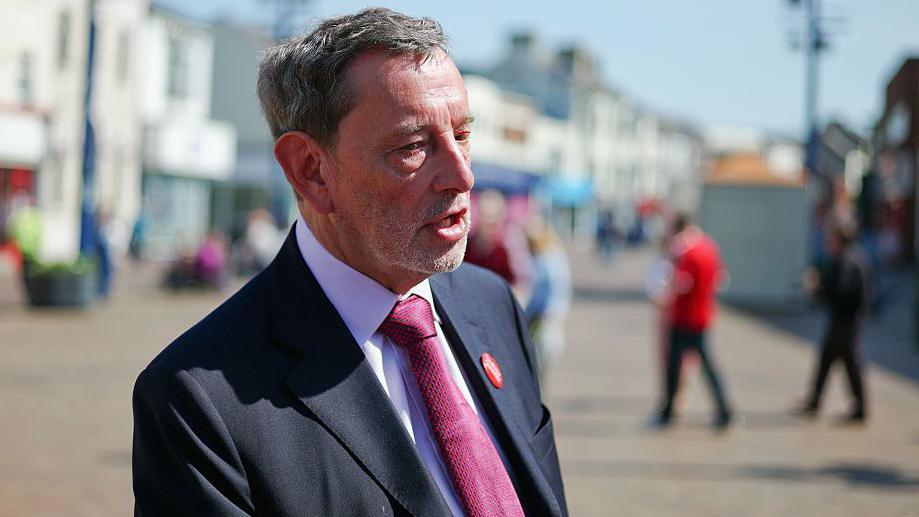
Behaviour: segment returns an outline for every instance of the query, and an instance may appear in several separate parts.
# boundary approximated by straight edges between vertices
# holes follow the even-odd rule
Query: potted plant
[[[44,263],[32,261],[25,262],[23,270],[24,283],[30,306],[49,306],[82,307],[91,303],[94,298],[96,289],[96,278],[94,264],[87,258],[82,256],[75,261],[66,263]]]

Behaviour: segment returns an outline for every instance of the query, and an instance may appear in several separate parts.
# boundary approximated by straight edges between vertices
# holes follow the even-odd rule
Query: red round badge
[[[481,357],[481,363],[489,379],[494,386],[499,389],[503,386],[503,376],[497,362],[490,353],[484,353]]]

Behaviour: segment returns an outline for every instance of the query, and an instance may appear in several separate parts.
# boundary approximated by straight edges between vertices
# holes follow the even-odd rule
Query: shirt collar
[[[324,292],[342,318],[357,343],[362,346],[377,330],[397,302],[402,300],[413,294],[420,296],[430,303],[436,321],[440,322],[433,305],[433,299],[430,285],[427,279],[413,287],[400,297],[373,279],[356,270],[327,251],[311,232],[301,215],[298,215],[295,230],[297,244],[303,258],[316,278]]]

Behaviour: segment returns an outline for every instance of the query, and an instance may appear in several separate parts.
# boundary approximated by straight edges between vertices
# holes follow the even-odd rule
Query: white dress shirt
[[[479,416],[483,426],[502,459],[507,464],[506,458],[494,437],[491,427],[474,393],[469,390],[463,373],[441,329],[441,319],[435,308],[430,286],[427,278],[400,297],[371,278],[352,268],[329,253],[316,239],[300,215],[297,220],[295,231],[298,246],[305,261],[365,355],[370,365],[417,449],[423,461],[454,515],[463,516],[465,512],[452,484],[451,477],[443,460],[427,416],[427,410],[405,352],[377,330],[397,302],[414,294],[427,300],[433,311],[437,336],[451,376],[470,406]],[[381,443],[385,442],[385,437],[381,437]]]

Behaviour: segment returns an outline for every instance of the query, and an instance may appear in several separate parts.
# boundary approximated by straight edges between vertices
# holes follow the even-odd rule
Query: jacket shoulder
[[[225,360],[234,357],[238,360],[243,349],[267,340],[270,335],[269,298],[265,274],[261,273],[252,279],[215,309],[175,339],[152,360],[147,367],[160,366],[170,369],[189,369],[205,364],[217,367]]]
[[[479,266],[464,262],[454,271],[438,275],[437,280],[443,280],[450,284],[452,288],[465,291],[474,291],[478,296],[487,295],[505,297],[510,290],[509,284],[501,277],[495,273]]]

